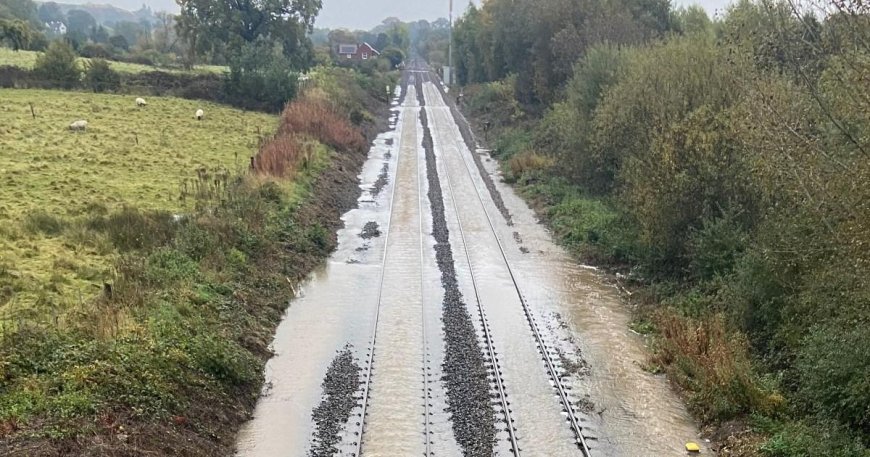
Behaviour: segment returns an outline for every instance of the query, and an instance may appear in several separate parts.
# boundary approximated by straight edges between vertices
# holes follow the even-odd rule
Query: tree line
[[[567,244],[588,257],[622,267],[643,287],[641,297],[654,303],[642,317],[655,323],[659,336],[656,363],[688,391],[689,407],[708,423],[749,418],[753,429],[769,437],[757,452],[777,456],[820,455],[867,456],[870,443],[870,293],[868,251],[870,228],[870,7],[859,2],[779,0],[740,0],[712,20],[700,7],[675,8],[666,0],[489,0],[481,8],[470,6],[455,28],[457,76],[467,88],[467,108],[495,125],[497,150],[524,191],[545,202],[551,222]]]

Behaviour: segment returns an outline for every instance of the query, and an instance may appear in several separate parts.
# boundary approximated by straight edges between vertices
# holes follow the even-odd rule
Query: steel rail
[[[428,329],[426,324],[427,318],[425,307],[426,301],[424,296],[421,305],[422,312],[423,354],[424,410],[424,419],[425,455],[427,457],[434,455],[434,453],[431,449],[431,432],[430,391],[430,383],[427,357],[429,348],[428,343]],[[424,196],[420,168],[419,148],[414,150],[417,155],[418,164],[417,168],[418,206],[420,241],[421,275],[421,291],[425,290],[425,270],[424,266],[425,252],[424,242],[425,238],[424,234],[423,211],[423,200]],[[425,109],[424,105],[419,107],[421,110]],[[414,128],[416,129],[416,118]],[[425,170],[425,159],[423,162]]]
[[[512,283],[520,301],[529,326],[535,338],[544,362],[567,415],[573,432],[577,440],[576,443],[586,457],[590,457],[590,452],[574,409],[560,376],[555,367],[555,363],[549,353],[526,300],[521,291],[514,272],[506,253],[504,246],[498,234],[480,191],[479,187],[474,180],[474,176],[468,163],[464,157],[460,157],[471,180],[477,197],[484,211],[489,226],[497,243],[502,257],[508,270]],[[462,155],[461,147],[456,150]],[[453,195],[452,186],[448,181],[451,187],[451,195]],[[460,232],[462,232],[461,221],[460,223]],[[466,246],[466,255],[468,255],[467,244]],[[445,106],[449,107],[445,99]],[[475,284],[475,292],[477,295],[477,289]],[[438,90],[438,95],[443,97]],[[473,154],[473,151],[468,151]]]

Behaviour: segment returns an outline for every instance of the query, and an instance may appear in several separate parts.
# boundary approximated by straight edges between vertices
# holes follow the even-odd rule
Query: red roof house
[[[367,43],[363,43],[361,44],[342,44],[338,45],[338,55],[340,60],[345,61],[349,60],[354,61],[362,61],[377,58],[380,54],[374,47]]]

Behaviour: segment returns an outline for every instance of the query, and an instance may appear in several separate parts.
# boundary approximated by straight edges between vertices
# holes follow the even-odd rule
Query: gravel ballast
[[[323,400],[319,406],[314,409],[312,416],[316,429],[309,455],[311,457],[331,457],[337,452],[337,445],[340,439],[339,433],[348,420],[357,403],[356,394],[361,383],[360,375],[361,369],[354,359],[350,347],[345,347],[334,359],[327,371],[323,384]]]
[[[434,249],[444,291],[442,322],[445,339],[445,358],[443,363],[444,381],[446,386],[448,410],[451,416],[455,437],[465,456],[474,457],[488,457],[493,455],[496,438],[495,413],[490,397],[490,385],[486,363],[472,320],[458,285],[445,214],[445,209],[431,133],[425,109],[421,109],[420,116],[424,135],[423,139],[429,188],[428,193],[433,220],[433,236],[436,242]],[[417,81],[417,93],[421,107],[425,105],[422,83]]]

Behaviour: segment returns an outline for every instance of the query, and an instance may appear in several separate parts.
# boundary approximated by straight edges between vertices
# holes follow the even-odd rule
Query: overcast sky
[[[394,16],[404,20],[414,20],[423,19],[432,20],[442,17],[447,17],[449,8],[449,0],[323,0],[323,9],[317,19],[316,27],[330,28],[371,29],[387,17]],[[156,11],[164,10],[178,11],[174,0],[55,0],[64,3],[108,3],[129,10],[138,10],[144,2]],[[682,5],[697,3],[703,6],[711,16],[728,4],[730,0],[672,0],[675,4]],[[462,13],[468,5],[468,0],[454,0],[454,8],[457,15]],[[478,5],[482,0],[474,0]]]

